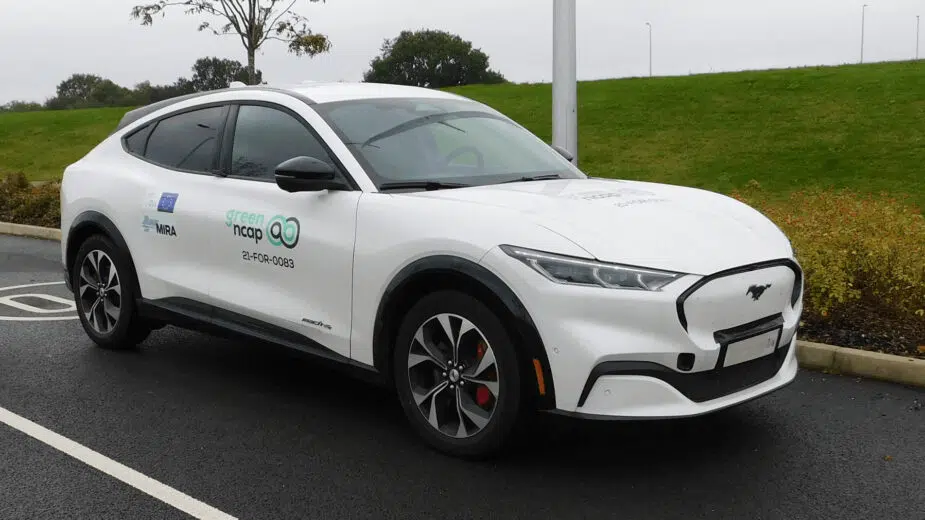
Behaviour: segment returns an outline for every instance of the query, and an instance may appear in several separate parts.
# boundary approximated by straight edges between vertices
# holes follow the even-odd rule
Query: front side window
[[[468,184],[489,184],[538,175],[557,175],[563,178],[583,178],[582,173],[548,145],[504,116],[478,103],[466,100],[399,98],[345,101],[314,105],[314,109],[331,125],[379,187],[392,182],[425,181],[454,182]]]
[[[225,107],[211,107],[183,113],[163,119],[154,128],[147,142],[144,155],[148,160],[170,168],[199,172],[210,172],[213,168],[217,143],[223,122]]]
[[[301,156],[313,157],[334,166],[334,163],[320,142],[298,119],[284,111],[278,109],[255,105],[242,105],[239,110],[235,126],[233,139],[230,175],[249,178],[272,180],[277,166],[290,159]]]

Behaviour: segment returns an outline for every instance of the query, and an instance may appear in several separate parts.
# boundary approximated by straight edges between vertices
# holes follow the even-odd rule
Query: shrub
[[[38,185],[31,185],[23,173],[6,175],[0,182],[0,221],[58,228],[60,224],[60,183],[50,183]]]
[[[733,196],[761,211],[779,226],[791,239],[797,259],[804,268],[806,277],[804,319],[815,324],[823,323],[844,328],[886,333],[900,323],[900,330],[915,335],[907,340],[925,340],[925,282],[925,218],[917,207],[898,197],[861,195],[848,190],[814,189],[792,193],[787,199],[759,196],[761,186],[753,180],[745,190],[734,192]]]

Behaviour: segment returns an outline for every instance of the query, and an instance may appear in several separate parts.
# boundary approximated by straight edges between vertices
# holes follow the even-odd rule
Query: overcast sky
[[[858,62],[860,54],[861,0],[578,0],[579,80],[648,74],[648,20],[653,26],[655,75]],[[0,0],[0,104],[16,99],[42,101],[54,95],[56,84],[73,73],[95,73],[128,87],[145,80],[163,84],[189,75],[192,62],[205,55],[247,60],[239,40],[195,31],[200,19],[175,10],[146,28],[128,16],[136,0]],[[322,4],[299,0],[296,11],[310,18],[314,30],[328,34],[333,43],[332,53],[311,59],[288,55],[282,43],[268,41],[256,61],[268,82],[315,80],[359,80],[384,39],[396,36],[402,29],[437,28],[457,33],[490,55],[491,65],[515,82],[551,80],[552,0],[330,0]],[[916,52],[916,14],[925,14],[925,0],[870,0],[867,10],[865,61],[911,59]]]

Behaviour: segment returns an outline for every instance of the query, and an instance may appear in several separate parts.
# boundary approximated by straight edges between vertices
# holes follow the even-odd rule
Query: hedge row
[[[897,197],[860,195],[846,190],[840,191],[813,189],[793,193],[786,199],[766,196],[758,183],[753,181],[745,189],[732,193],[734,197],[760,210],[778,225],[791,239],[798,259],[806,273],[804,327],[810,338],[846,346],[871,347],[877,350],[921,357],[925,356],[925,283],[925,218],[915,205]],[[55,227],[60,225],[59,184],[30,185],[23,174],[8,176],[0,182],[0,221]]]
[[[60,227],[60,183],[48,183],[40,185],[32,186],[23,173],[9,174],[0,180],[0,221],[57,228]]]
[[[809,334],[842,346],[873,346],[876,350],[925,358],[925,219],[918,207],[902,197],[862,195],[848,190],[810,189],[793,193],[785,201],[762,194],[760,185],[753,181],[743,190],[733,193],[734,197],[760,210],[788,235],[806,275],[804,325]]]

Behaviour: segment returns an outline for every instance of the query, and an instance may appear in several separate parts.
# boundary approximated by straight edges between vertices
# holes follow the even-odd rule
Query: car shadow
[[[411,436],[400,407],[391,391],[341,372],[316,359],[292,350],[262,343],[215,337],[169,328],[156,332],[137,350],[116,353],[93,349],[86,350],[85,355],[100,363],[121,367],[137,377],[171,378],[171,392],[190,392],[200,397],[211,395],[204,387],[223,390],[212,397],[221,402],[231,399],[244,405],[250,396],[271,397],[279,403],[300,403],[307,408],[316,408],[331,426],[341,421],[347,426],[359,422],[374,427],[378,434],[387,429],[400,436]],[[689,463],[714,456],[717,451],[732,455],[759,442],[768,442],[769,429],[765,418],[743,412],[740,407],[696,418],[652,421],[587,421],[542,413],[531,419],[524,434],[520,436],[503,457],[507,464],[528,467],[533,464],[587,467],[591,465],[652,468],[661,464]]]
[[[30,416],[162,481],[250,518],[259,503],[261,518],[305,518],[305,508],[319,504],[348,504],[355,517],[380,518],[386,512],[405,518],[527,518],[616,517],[750,518],[746,511],[764,511],[776,518],[806,517],[801,506],[787,501],[796,496],[801,504],[813,503],[826,492],[817,482],[844,469],[845,460],[826,419],[809,420],[806,415],[818,412],[804,386],[789,387],[752,402],[705,416],[671,420],[619,422],[587,421],[546,414],[537,415],[499,457],[482,461],[459,460],[432,450],[414,435],[393,392],[338,372],[312,358],[286,349],[249,341],[223,339],[169,327],[154,333],[137,351],[111,352],[94,347],[75,325],[73,340],[65,347],[37,344],[43,355],[23,357],[21,371],[37,374],[31,392],[44,394],[29,407]],[[43,379],[60,376],[64,389],[51,389]],[[834,509],[826,505],[816,511],[821,519]],[[24,403],[30,394],[10,395]]]

